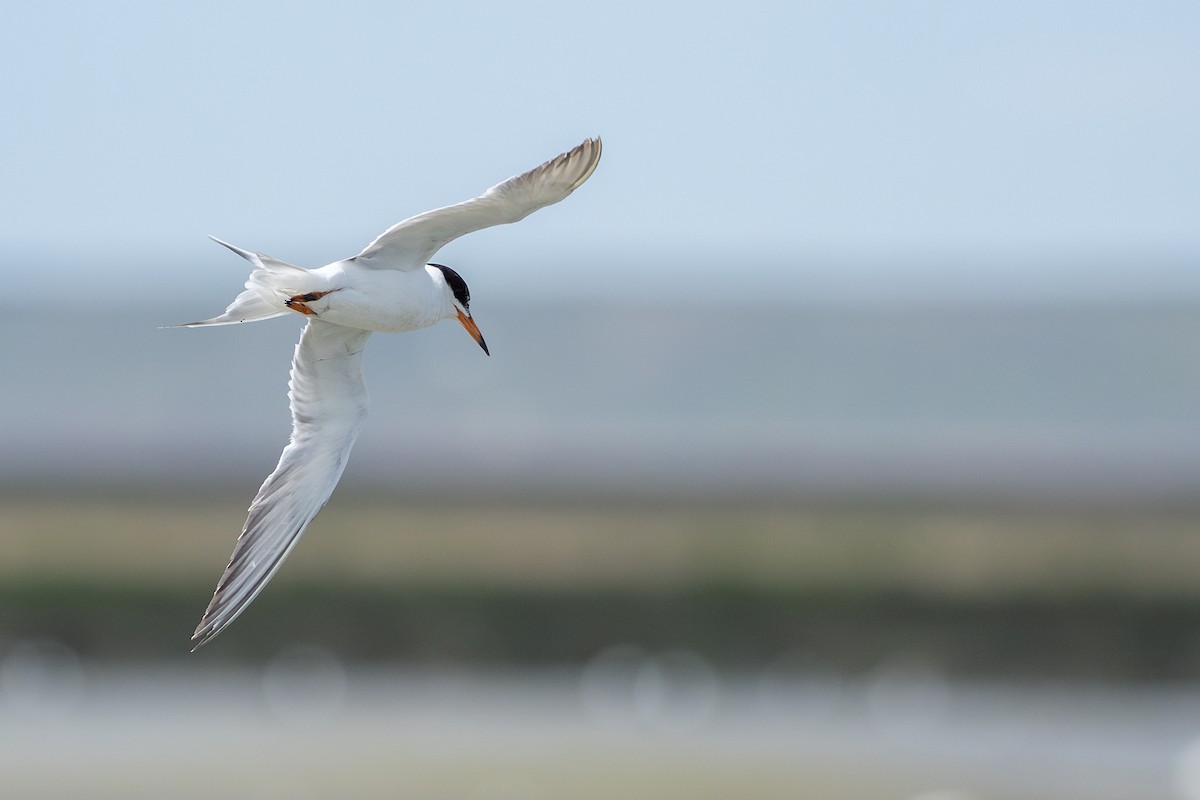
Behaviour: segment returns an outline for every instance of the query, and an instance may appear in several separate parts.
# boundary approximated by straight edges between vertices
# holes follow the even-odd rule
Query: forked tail
[[[309,271],[259,253],[249,252],[214,237],[209,237],[256,266],[245,283],[246,289],[236,297],[223,314],[210,319],[185,324],[179,327],[191,327],[232,324],[267,319],[290,313],[285,301],[301,291]]]

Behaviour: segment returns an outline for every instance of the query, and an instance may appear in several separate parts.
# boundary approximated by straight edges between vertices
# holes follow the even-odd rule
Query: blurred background
[[[1200,7],[1192,3],[611,3],[603,7],[266,3],[128,4],[13,7],[1,28],[0,247],[5,301],[0,323],[0,787],[6,797],[472,798],[896,798],[900,800],[1200,798]],[[248,267],[206,239],[207,234],[308,267],[348,256],[400,218],[469,197],[596,134],[606,154],[593,178],[561,206],[454,242],[438,255],[467,278],[490,360],[454,325],[371,339],[365,363],[374,407],[339,490],[269,588],[227,633],[193,655],[187,641],[229,556],[247,505],[288,439],[286,381],[299,318],[204,331],[159,328],[217,314],[240,289]]]

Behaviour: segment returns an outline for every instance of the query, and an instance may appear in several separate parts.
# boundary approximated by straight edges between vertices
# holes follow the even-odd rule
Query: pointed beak
[[[470,315],[465,313],[460,309],[456,309],[458,320],[471,336],[476,341],[486,354],[490,356],[488,348],[478,327]]]

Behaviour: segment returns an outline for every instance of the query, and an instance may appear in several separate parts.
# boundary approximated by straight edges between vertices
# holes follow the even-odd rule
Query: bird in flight
[[[293,431],[274,471],[268,476],[252,502],[229,563],[192,638],[196,650],[230,625],[263,589],[327,501],[342,474],[369,407],[361,366],[364,345],[373,332],[406,332],[430,326],[442,320],[456,319],[487,354],[488,348],[470,312],[468,286],[452,268],[428,262],[445,244],[472,231],[518,221],[539,209],[563,200],[591,176],[600,158],[603,144],[595,137],[529,171],[494,186],[476,198],[409,217],[386,230],[356,256],[309,270],[214,239],[254,265],[245,288],[221,315],[182,327],[234,324],[296,313],[308,317],[292,361],[289,389]]]

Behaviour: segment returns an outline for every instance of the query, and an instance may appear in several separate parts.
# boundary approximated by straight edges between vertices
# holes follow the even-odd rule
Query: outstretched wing
[[[480,196],[464,202],[423,213],[397,223],[378,237],[354,258],[355,263],[368,267],[409,271],[423,267],[439,249],[449,242],[470,232],[497,225],[517,222],[540,208],[559,202],[588,179],[597,166],[602,150],[600,138],[586,140],[578,146],[523,174],[511,178],[489,189]]]
[[[275,468],[254,499],[230,561],[192,639],[197,649],[224,629],[249,605],[279,568],[313,518],[326,503],[340,477],[367,412],[368,399],[361,369],[363,347],[371,332],[337,325],[311,318],[297,345],[292,365],[289,396],[293,422],[292,437]]]

